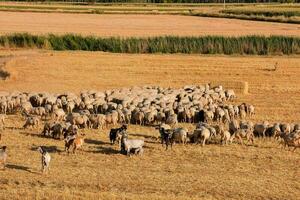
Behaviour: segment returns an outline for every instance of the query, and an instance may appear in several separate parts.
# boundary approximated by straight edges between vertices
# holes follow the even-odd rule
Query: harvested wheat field
[[[8,162],[6,171],[0,170],[0,199],[150,199],[293,199],[299,199],[300,195],[299,169],[300,159],[299,147],[294,153],[283,148],[273,139],[256,139],[254,145],[243,146],[236,143],[226,146],[218,144],[209,144],[204,147],[192,144],[185,145],[177,144],[166,152],[157,139],[159,134],[155,128],[130,125],[128,131],[131,138],[145,138],[145,146],[144,155],[128,157],[121,154],[117,145],[110,146],[108,136],[109,130],[81,129],[80,133],[86,133],[84,148],[76,154],[67,155],[64,151],[64,142],[40,136],[41,129],[21,129],[25,121],[21,116],[9,115],[0,145],[7,145]],[[36,91],[59,92],[70,91],[78,93],[82,90],[91,89],[101,90],[142,85],[158,85],[166,87],[181,87],[187,84],[218,83],[236,90],[238,98],[235,102],[245,102],[253,104],[256,109],[256,114],[252,120],[257,121],[267,120],[272,121],[299,122],[300,116],[300,81],[298,77],[300,70],[300,56],[257,57],[239,56],[160,55],[143,55],[115,54],[96,52],[60,52],[33,50],[13,51],[1,50],[0,55],[5,60],[2,69],[11,75],[5,80],[0,82],[0,91]],[[40,171],[40,154],[35,150],[38,145],[47,146],[52,157],[49,173],[42,175]],[[248,94],[244,93],[245,82],[249,83]],[[179,124],[193,130],[194,124]],[[277,62],[277,68],[274,72],[274,67]]]
[[[116,54],[96,52],[63,52],[41,51],[1,51],[0,55],[16,55],[6,65],[3,70],[11,74],[9,78],[0,84],[0,90],[11,91],[32,91],[65,92],[70,91],[78,93],[81,91],[89,89],[100,90],[146,85],[158,85],[166,87],[181,87],[185,85],[206,83],[211,82],[217,84],[221,84],[236,90],[238,97],[237,101],[251,103],[256,106],[258,115],[254,118],[258,120],[283,121],[291,122],[300,119],[300,108],[296,106],[300,104],[300,82],[298,75],[300,72],[300,56],[277,56],[273,57],[253,56],[210,56],[188,55],[150,55]],[[249,94],[243,94],[241,92],[246,81],[249,88]],[[273,71],[276,62],[278,67],[276,71]]]
[[[229,36],[252,35],[289,35],[300,36],[300,26],[292,24],[272,23],[247,21],[230,19],[193,17],[189,16],[167,15],[131,15],[107,14],[103,15],[83,14],[44,13],[1,12],[0,13],[0,34],[16,32],[27,32],[37,34],[43,34],[54,33],[58,34],[75,33],[84,35],[111,36],[129,37],[130,36],[146,36],[169,35],[188,36],[211,35],[224,35]]]

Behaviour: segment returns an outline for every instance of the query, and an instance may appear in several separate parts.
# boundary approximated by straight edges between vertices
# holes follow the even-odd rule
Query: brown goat
[[[77,135],[69,136],[65,139],[65,152],[66,150],[69,154],[69,150],[71,146],[73,148],[72,151],[75,155],[77,149],[81,149],[83,144],[84,144],[84,138],[85,134],[83,134],[80,136]]]

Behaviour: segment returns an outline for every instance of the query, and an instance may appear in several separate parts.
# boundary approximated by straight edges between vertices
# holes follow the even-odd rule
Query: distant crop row
[[[167,36],[143,38],[120,38],[116,37],[104,38],[92,36],[83,36],[70,34],[64,35],[54,35],[52,34],[40,36],[23,33],[15,33],[17,34],[5,35],[0,36],[0,46],[6,48],[36,48],[58,50],[75,50],[96,51],[100,51],[118,53],[173,53],[196,54],[243,54],[258,55],[281,54],[300,54],[300,37],[276,36],[250,36],[234,37],[212,36],[187,37]]]

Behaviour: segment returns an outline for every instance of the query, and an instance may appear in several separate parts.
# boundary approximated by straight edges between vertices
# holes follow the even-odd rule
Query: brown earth
[[[150,199],[292,199],[298,199],[300,195],[299,169],[300,159],[300,151],[293,152],[282,149],[277,141],[270,139],[256,139],[254,145],[244,146],[237,144],[222,146],[218,144],[210,144],[204,147],[197,145],[175,145],[173,150],[165,151],[156,139],[159,133],[152,127],[129,126],[129,137],[143,137],[147,141],[143,157],[134,156],[130,158],[120,154],[117,146],[112,146],[108,143],[107,130],[81,130],[87,134],[83,151],[79,151],[77,155],[68,155],[63,152],[63,141],[40,137],[41,130],[23,130],[24,119],[19,116],[9,116],[6,122],[6,129],[2,133],[1,145],[8,145],[8,165],[5,171],[0,170],[0,199]],[[248,102],[254,104],[256,111],[253,121],[300,121],[300,81],[298,77],[300,70],[300,56],[253,57],[243,56],[210,56],[188,55],[135,55],[94,52],[59,52],[34,50],[10,51],[1,50],[0,56],[15,56],[3,69],[10,73],[9,79],[0,82],[0,90],[40,91],[57,92],[70,91],[77,92],[88,89],[97,89],[101,90],[139,85],[156,85],[178,87],[188,84],[197,84],[210,82],[219,83],[229,87],[237,88],[246,81],[249,85],[249,94],[238,93],[237,102]],[[40,175],[40,156],[36,149],[38,145],[48,146],[52,159],[50,174]],[[192,130],[194,125],[181,124]],[[277,70],[273,71],[276,61],[278,65]]]
[[[33,13],[11,12],[0,12],[0,34],[16,32],[27,32],[35,34],[41,34],[54,33],[58,34],[71,33],[76,33],[85,35],[110,36],[118,36],[122,37],[135,36],[146,36],[169,35],[188,36],[211,35],[239,36],[242,35],[289,35],[300,36],[300,25],[263,22],[246,21],[231,19],[205,18],[188,16],[168,15],[138,15],[106,14],[102,15],[84,14],[47,13]]]

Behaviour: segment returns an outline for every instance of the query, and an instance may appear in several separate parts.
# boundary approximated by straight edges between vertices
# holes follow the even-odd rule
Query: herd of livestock
[[[6,115],[21,113],[25,117],[24,128],[39,128],[42,122],[44,127],[42,133],[45,137],[64,138],[66,152],[72,147],[73,153],[84,144],[84,136],[77,131],[84,128],[97,129],[111,128],[109,135],[110,140],[113,145],[116,141],[120,144],[121,152],[128,154],[143,154],[144,139],[128,139],[127,124],[135,124],[156,127],[160,133],[161,143],[166,145],[166,149],[174,143],[200,143],[204,146],[210,140],[219,138],[221,143],[227,144],[237,139],[243,145],[243,138],[250,142],[254,143],[254,137],[274,137],[282,140],[285,146],[300,147],[300,124],[277,123],[273,124],[266,122],[254,124],[250,120],[255,113],[254,105],[243,103],[235,106],[232,101],[237,97],[233,90],[226,90],[221,86],[213,87],[209,84],[196,86],[186,86],[179,89],[148,86],[108,90],[104,92],[94,91],[84,91],[78,95],[71,93],[60,94],[16,92],[10,93],[0,92],[0,123],[2,130],[5,126]],[[50,156],[44,148],[40,146],[39,151],[42,155],[43,171],[49,166]],[[195,130],[189,131],[185,128],[179,127],[178,123],[192,123],[196,124]],[[0,162],[5,163],[6,157],[6,146],[0,148]],[[121,128],[113,128],[119,124]]]

